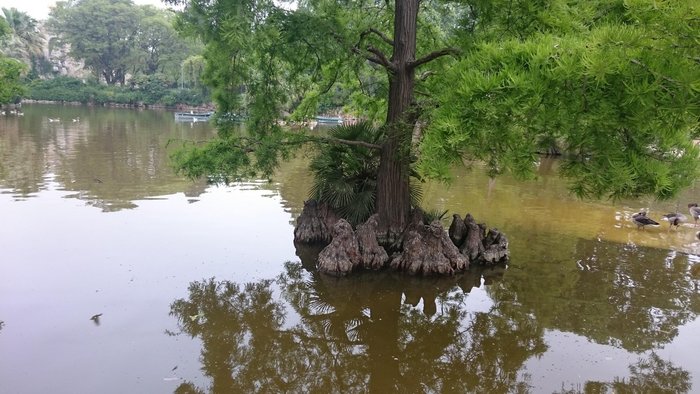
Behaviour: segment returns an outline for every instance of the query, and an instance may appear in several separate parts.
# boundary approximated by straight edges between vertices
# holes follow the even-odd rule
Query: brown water
[[[691,392],[700,390],[700,330],[697,268],[699,247],[692,223],[670,232],[666,226],[639,231],[628,221],[631,214],[646,207],[654,218],[700,197],[694,188],[675,201],[662,204],[649,200],[616,203],[580,202],[566,194],[566,185],[554,175],[557,162],[542,161],[539,180],[523,183],[504,176],[493,183],[479,170],[456,169],[452,185],[424,184],[424,207],[469,213],[510,235],[512,263],[445,279],[415,279],[391,273],[360,274],[340,280],[319,275],[292,245],[292,223],[301,206],[310,182],[302,157],[285,164],[272,183],[253,181],[222,188],[185,180],[172,173],[167,160],[168,142],[180,139],[206,140],[215,132],[206,124],[175,123],[169,112],[35,105],[23,107],[25,117],[0,117],[0,377],[0,393],[170,393],[195,387],[210,393],[285,392],[621,392]]]

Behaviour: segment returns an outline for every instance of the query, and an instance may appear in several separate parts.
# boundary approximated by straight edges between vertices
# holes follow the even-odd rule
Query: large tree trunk
[[[388,138],[382,146],[378,175],[377,198],[376,202],[380,231],[387,233],[388,243],[395,241],[407,225],[411,208],[409,182],[409,162],[411,135],[416,121],[415,111],[412,107],[413,100],[415,72],[410,63],[416,59],[416,29],[419,4],[418,0],[397,0],[394,21],[394,46],[391,61],[392,68],[389,72],[389,99],[386,125]]]

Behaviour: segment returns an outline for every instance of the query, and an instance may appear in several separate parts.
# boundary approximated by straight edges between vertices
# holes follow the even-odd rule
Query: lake
[[[557,160],[542,159],[536,180],[524,182],[504,176],[491,181],[479,167],[454,169],[452,184],[423,183],[423,208],[470,214],[509,235],[512,257],[508,265],[473,269],[452,278],[414,278],[391,272],[361,273],[338,279],[314,271],[311,251],[294,249],[292,228],[312,183],[302,154],[283,165],[272,180],[255,180],[223,186],[185,179],[173,172],[167,156],[182,140],[205,141],[216,133],[209,123],[176,123],[172,112],[33,104],[22,106],[24,116],[0,116],[0,393],[445,392],[463,393],[694,392],[700,391],[699,244],[692,219],[674,231],[663,225],[639,231],[630,221],[631,214],[647,208],[654,219],[700,199],[697,185],[670,202],[647,199],[615,202],[579,201],[567,192],[566,182],[556,177]]]

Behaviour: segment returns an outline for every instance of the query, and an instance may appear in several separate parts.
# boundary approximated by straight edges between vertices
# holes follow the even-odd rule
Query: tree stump
[[[484,250],[482,239],[482,231],[471,214],[467,214],[464,219],[464,223],[467,230],[463,244],[460,246],[459,251],[468,258],[470,262],[476,262],[477,259]]]
[[[374,214],[363,224],[362,224],[357,227],[356,233],[360,254],[360,262],[361,266],[367,269],[377,270],[383,268],[389,260],[389,257],[385,249],[380,246],[377,240],[378,215]]]
[[[506,237],[496,229],[492,228],[484,239],[483,244],[485,249],[481,256],[484,263],[496,263],[509,258],[509,251],[508,247],[509,245]]]
[[[343,276],[353,271],[360,263],[360,253],[357,239],[351,225],[343,219],[338,220],[333,228],[333,237],[331,243],[326,246],[320,253],[318,259],[318,270],[324,273],[337,276]]]
[[[449,230],[450,240],[458,247],[460,252],[468,258],[469,262],[474,264],[495,263],[509,258],[508,241],[504,234],[495,229],[488,230],[485,224],[481,223],[477,224],[475,220],[471,214],[467,214],[462,222],[459,215],[455,214]]]
[[[465,238],[467,232],[467,228],[464,222],[461,218],[459,214],[453,214],[453,220],[449,228],[448,234],[454,245],[460,247]]]
[[[413,219],[407,230],[404,234],[403,249],[391,262],[391,268],[407,272],[413,275],[419,274],[426,275],[436,274],[445,275],[452,275],[456,271],[467,269],[469,263],[452,242],[439,221],[435,221],[428,225],[421,224],[423,213],[419,210],[414,210]]]
[[[294,232],[294,242],[304,243],[308,244],[321,242],[322,243],[329,243],[332,238],[332,231],[333,227],[338,220],[337,214],[324,203],[320,203],[314,200],[304,201],[304,207],[301,215],[297,218],[296,225]]]

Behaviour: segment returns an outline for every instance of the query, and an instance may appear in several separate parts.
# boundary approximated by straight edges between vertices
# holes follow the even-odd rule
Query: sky
[[[11,8],[13,7],[28,14],[38,20],[45,20],[48,16],[49,10],[56,2],[56,0],[0,0],[0,8]],[[132,0],[135,4],[144,5],[149,4],[164,8],[166,6],[159,0]]]

